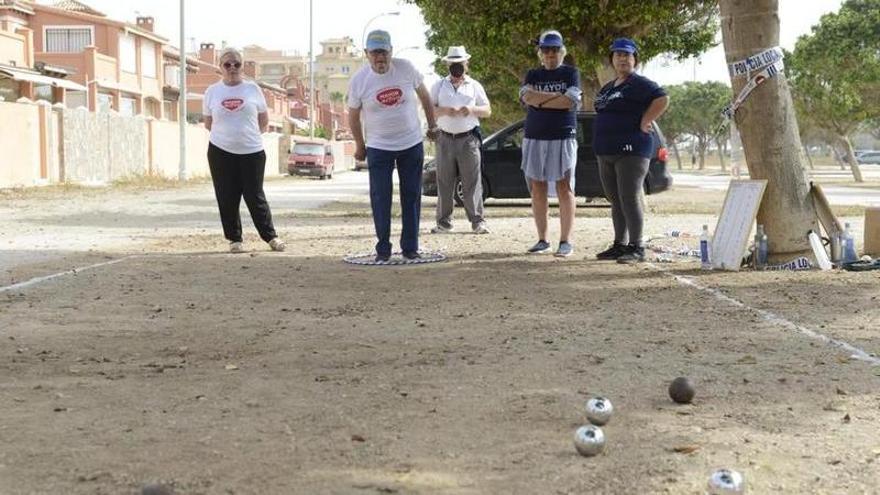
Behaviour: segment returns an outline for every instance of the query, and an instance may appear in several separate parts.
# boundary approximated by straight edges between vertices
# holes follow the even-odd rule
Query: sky
[[[212,42],[219,46],[222,42],[239,47],[250,44],[257,44],[269,49],[280,49],[307,55],[309,44],[309,0],[185,0],[187,51],[201,42]],[[313,0],[314,10],[313,36],[316,55],[320,49],[319,40],[351,36],[359,47],[365,30],[386,29],[391,33],[396,55],[412,60],[425,74],[431,72],[435,55],[425,48],[425,34],[428,30],[417,7],[395,0]],[[664,85],[694,80],[704,81],[715,80],[729,83],[723,49],[720,45],[698,57],[679,63],[660,56],[644,65],[642,73]],[[180,0],[79,0],[115,19],[133,22],[137,15],[154,16],[157,33],[170,39],[174,45],[178,45]],[[823,14],[838,10],[843,0],[779,0],[780,25],[780,44],[790,50],[800,35],[807,34]],[[53,3],[53,0],[40,0],[41,3]]]

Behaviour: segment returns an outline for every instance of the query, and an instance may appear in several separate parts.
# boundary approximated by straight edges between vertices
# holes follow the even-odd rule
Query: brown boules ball
[[[670,398],[675,402],[681,404],[686,404],[691,402],[695,395],[695,388],[692,382],[687,377],[678,377],[671,382],[668,391]]]

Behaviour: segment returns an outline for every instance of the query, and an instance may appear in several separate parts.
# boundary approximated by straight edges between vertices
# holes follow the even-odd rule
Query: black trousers
[[[263,190],[266,156],[265,151],[249,154],[234,154],[225,151],[210,143],[207,155],[215,193],[218,205],[225,238],[232,242],[242,242],[241,218],[239,211],[241,198],[244,198],[254,224],[261,238],[267,242],[277,237],[273,224],[270,209]]]

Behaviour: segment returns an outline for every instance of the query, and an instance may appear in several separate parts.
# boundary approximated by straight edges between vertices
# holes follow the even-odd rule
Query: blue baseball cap
[[[555,47],[560,48],[564,46],[563,39],[560,33],[556,31],[547,31],[541,35],[539,39],[538,44],[540,48],[549,47]]]
[[[386,31],[382,30],[372,30],[367,36],[365,46],[367,51],[380,50],[391,51],[392,47],[390,34]]]
[[[633,54],[637,53],[638,49],[636,44],[633,40],[626,38],[618,38],[613,41],[610,47],[610,52],[623,52]]]

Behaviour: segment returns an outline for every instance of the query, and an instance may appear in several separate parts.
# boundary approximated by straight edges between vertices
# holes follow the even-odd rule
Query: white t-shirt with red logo
[[[419,118],[416,89],[423,83],[423,77],[408,60],[392,58],[388,72],[378,75],[369,64],[360,69],[352,78],[349,89],[348,104],[349,108],[360,108],[366,133],[366,143],[368,147],[390,151],[398,151],[410,148],[423,141],[422,125]]]
[[[259,113],[267,112],[267,104],[261,88],[254,81],[243,81],[236,85],[227,85],[222,80],[208,87],[205,92],[203,102],[203,115],[213,117],[212,126],[209,139],[211,143],[225,151],[235,154],[247,154],[256,153],[264,149],[258,118]]]

